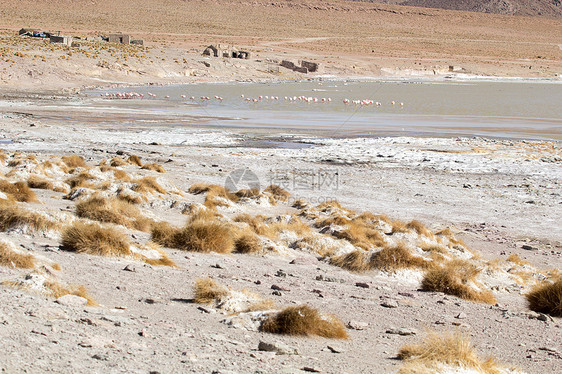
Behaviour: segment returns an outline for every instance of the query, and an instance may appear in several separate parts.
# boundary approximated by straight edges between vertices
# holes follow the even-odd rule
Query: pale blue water
[[[233,119],[209,121],[210,126],[285,129],[308,131],[321,131],[338,136],[368,134],[417,134],[441,136],[456,135],[471,135],[562,139],[562,84],[557,82],[548,83],[471,81],[464,82],[392,81],[352,82],[335,81],[257,84],[253,83],[203,84],[175,86],[133,88],[134,92],[157,94],[156,98],[146,96],[135,100],[143,103],[143,109],[209,116],[229,117]],[[343,99],[356,100],[369,100],[380,102],[381,106],[344,104]],[[301,96],[317,98],[319,102],[290,101],[283,98]],[[212,100],[201,100],[200,96],[209,96]],[[265,99],[275,95],[279,100]],[[259,99],[257,103],[244,98]],[[126,91],[122,89],[106,92],[121,92]],[[215,99],[214,95],[221,96],[222,100]],[[331,100],[322,103],[322,98]],[[191,95],[197,99],[190,100]]]

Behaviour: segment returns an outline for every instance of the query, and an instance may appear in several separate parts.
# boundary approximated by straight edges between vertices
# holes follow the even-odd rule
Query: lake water
[[[242,83],[210,84],[133,88],[135,92],[142,93],[143,109],[150,109],[177,114],[190,114],[228,118],[208,122],[210,126],[283,129],[306,131],[319,131],[336,136],[381,135],[403,135],[407,134],[439,136],[472,135],[529,138],[562,139],[562,82],[545,83],[472,81],[461,82],[443,81],[308,81],[285,83]],[[363,101],[363,105],[352,103],[357,100]],[[300,97],[311,98],[307,101],[298,99]],[[121,92],[123,89],[103,92]],[[201,99],[204,95],[212,100]],[[148,96],[149,91],[157,97]],[[169,105],[160,105],[165,100]],[[351,103],[345,104],[346,98]]]

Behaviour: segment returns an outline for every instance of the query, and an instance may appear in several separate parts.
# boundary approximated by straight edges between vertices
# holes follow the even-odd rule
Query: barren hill
[[[510,15],[533,16],[562,17],[562,0],[383,0],[370,2],[379,2],[389,4],[445,9],[488,13]]]

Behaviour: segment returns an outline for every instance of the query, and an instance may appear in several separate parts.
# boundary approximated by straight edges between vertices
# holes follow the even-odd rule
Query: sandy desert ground
[[[78,371],[141,372],[213,372],[228,373],[295,372],[358,373],[416,371],[395,358],[403,345],[417,342],[429,331],[464,333],[475,345],[480,357],[493,356],[501,363],[528,373],[555,372],[561,368],[560,318],[529,310],[525,296],[535,285],[558,278],[562,257],[560,161],[562,154],[559,143],[468,138],[414,138],[330,139],[304,134],[260,134],[200,127],[157,126],[137,124],[125,127],[86,123],[72,127],[48,115],[24,115],[25,107],[18,101],[3,101],[2,129],[5,140],[2,172],[10,183],[29,181],[32,175],[53,184],[34,183],[37,202],[11,202],[23,210],[35,212],[55,226],[35,226],[27,221],[3,220],[2,241],[15,252],[36,257],[34,268],[2,267],[2,368],[9,372],[74,372]],[[170,248],[155,250],[146,244],[158,237],[153,228],[121,221],[117,227],[138,254],[106,257],[61,249],[65,231],[77,222],[104,220],[103,216],[84,215],[82,207],[95,194],[111,201],[127,199],[147,222],[165,222],[180,228],[207,208],[219,214],[218,222],[258,237],[253,253],[203,253]],[[446,264],[455,259],[473,265],[478,276],[466,284],[485,301],[476,302],[439,292],[422,290],[426,265],[397,265],[396,258],[383,266],[361,269],[362,261],[341,262],[341,257],[356,251],[369,255],[402,242],[415,258]],[[339,340],[316,337],[295,337],[258,331],[259,321],[274,310],[305,304],[340,318],[350,338]],[[286,187],[292,197],[275,203],[269,193],[232,200],[213,193],[195,194],[191,187],[201,184],[223,185],[231,172],[249,167],[259,178],[262,189],[273,181]],[[232,289],[233,294],[214,306],[193,302],[195,280],[209,277]],[[44,282],[50,280],[65,285],[83,285],[96,307],[50,297]],[[360,212],[372,212],[368,227],[378,232],[378,249],[365,237],[350,231]],[[245,313],[249,301],[235,291],[247,290],[276,303],[262,311]],[[248,147],[258,139],[300,144],[298,149]],[[289,345],[275,348],[299,354],[282,355],[257,349],[260,342]],[[70,168],[60,158],[64,155],[78,155],[86,159],[86,166]],[[136,188],[143,177],[153,177],[162,188],[161,192]],[[140,157],[142,165],[157,163],[165,169],[163,174],[126,161],[132,154]],[[165,253],[178,267],[156,265]],[[459,372],[447,364],[429,372]],[[329,174],[331,183],[321,183],[315,176]],[[341,205],[322,204],[336,199]],[[467,373],[488,371],[466,368]]]
[[[320,61],[321,71],[305,77],[337,76],[450,77],[510,77],[559,81],[562,69],[561,20],[490,15],[357,2],[237,2],[113,1],[100,1],[58,2],[0,1],[0,229],[0,367],[4,372],[295,373],[555,373],[562,369],[560,269],[562,265],[562,151],[560,142],[471,137],[392,137],[335,139],[320,133],[215,128],[212,117],[185,116],[180,127],[163,114],[138,112],[126,101],[116,101],[111,110],[80,92],[87,88],[154,84],[303,79],[303,75],[276,67],[281,59]],[[16,37],[19,27],[35,27],[83,37],[116,31],[129,32],[146,40],[146,46],[124,46],[81,40],[79,49],[51,45],[42,40]],[[251,60],[202,57],[202,47],[215,42],[235,44],[252,52]],[[305,305],[318,311],[320,318],[302,307],[291,317],[305,335],[279,334],[284,309]],[[226,181],[248,170],[255,174],[261,189],[223,190]],[[414,345],[434,332],[451,338],[424,352]],[[547,295],[546,301],[529,304],[530,295]],[[473,343],[473,351],[456,338]]]

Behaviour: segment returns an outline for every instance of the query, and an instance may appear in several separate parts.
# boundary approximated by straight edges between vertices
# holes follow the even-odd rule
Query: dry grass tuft
[[[183,228],[175,228],[166,223],[157,223],[152,226],[152,239],[157,243],[166,247],[189,251],[209,253],[207,252],[229,253],[234,250],[234,234],[230,227],[218,221],[204,217],[200,217],[189,221]]]
[[[112,167],[116,167],[123,166],[127,165],[127,162],[125,160],[118,156],[116,156],[111,160],[110,164]]]
[[[348,226],[348,228],[341,231],[335,231],[332,235],[339,239],[344,239],[356,246],[364,249],[369,250],[375,247],[383,247],[387,244],[382,233],[378,230],[367,223],[363,221],[352,221]]]
[[[396,220],[392,222],[392,228],[391,232],[392,234],[399,233],[405,233],[409,231],[409,229],[406,224],[405,225],[402,221]]]
[[[309,206],[309,203],[303,199],[299,199],[295,201],[292,206],[293,207],[297,209],[303,209]]]
[[[82,172],[76,176],[70,178],[65,181],[72,189],[82,187],[92,188],[93,186],[89,181],[96,179],[96,177],[84,171],[85,172]]]
[[[506,260],[515,264],[523,266],[524,265],[530,265],[530,263],[529,262],[522,259],[516,254],[511,254]]]
[[[276,314],[269,317],[262,323],[260,330],[266,332],[279,334],[313,336],[312,335],[328,338],[343,339],[347,339],[348,335],[343,324],[337,317],[329,315],[322,315],[317,310],[305,305],[299,306],[289,307]]]
[[[97,305],[94,299],[89,295],[84,286],[74,285],[64,285],[52,277],[34,271],[26,275],[24,279],[18,280],[8,280],[1,282],[1,284],[10,287],[21,290],[26,290],[33,293],[55,298],[70,294],[82,297],[87,300],[87,305],[93,306]]]
[[[424,290],[441,292],[464,299],[479,302],[490,304],[495,304],[497,301],[493,294],[487,290],[481,291],[476,288],[471,286],[475,284],[475,279],[480,271],[475,265],[463,260],[453,260],[446,264],[441,268],[435,268],[426,272],[422,281],[422,287]]]
[[[269,193],[271,194],[273,199],[275,202],[280,201],[288,201],[288,200],[291,195],[290,193],[281,187],[277,185],[270,185],[264,189],[264,192]]]
[[[76,222],[63,231],[62,236],[61,248],[67,251],[105,256],[122,256],[131,254],[129,239],[123,234],[114,228],[110,227],[103,227],[94,223],[89,224],[80,222]]]
[[[54,187],[53,183],[43,178],[36,175],[30,175],[27,181],[27,183],[28,187],[32,188],[49,190],[53,190],[55,188]]]
[[[0,241],[0,266],[4,266],[16,268],[33,268],[35,265],[35,258],[33,255],[20,253],[13,249],[11,245],[3,241]]]
[[[252,198],[259,197],[260,195],[260,190],[256,188],[254,189],[242,189],[233,194],[240,198]]]
[[[168,192],[161,186],[160,186],[154,177],[143,177],[143,178],[135,181],[135,185],[133,188],[134,191],[140,193],[150,193],[157,192],[162,194],[166,194]]]
[[[63,285],[56,281],[53,280],[45,282],[45,287],[51,290],[53,297],[58,298],[65,295],[69,294],[79,296],[84,298],[88,301],[86,305],[92,306],[96,306],[97,304],[95,300],[89,295],[85,287],[81,285]]]
[[[13,228],[27,226],[36,231],[45,231],[58,229],[57,224],[40,214],[20,208],[17,204],[7,201],[0,201],[0,230],[5,231]]]
[[[95,195],[86,200],[76,204],[76,213],[78,217],[86,218],[106,223],[112,223],[121,225],[143,231],[149,231],[151,227],[152,221],[142,215],[138,208],[126,201],[115,198],[107,198]]]
[[[195,283],[194,292],[194,302],[199,303],[209,304],[228,296],[230,294],[230,290],[227,287],[220,284],[214,280],[210,278],[203,279],[197,279]]]
[[[127,160],[128,163],[136,165],[140,167],[144,166],[143,165],[139,156],[135,155],[131,155]]]
[[[413,220],[407,224],[405,228],[416,231],[419,235],[430,237],[432,236],[432,232],[425,227],[422,223],[416,220]]]
[[[248,233],[242,235],[235,240],[234,244],[236,253],[242,253],[246,254],[257,253],[262,249],[262,245],[259,237],[253,233]]]
[[[362,250],[358,250],[342,255],[330,258],[330,263],[335,266],[337,266],[347,270],[358,272],[363,272],[369,270],[370,268],[367,254]]]
[[[440,334],[433,332],[427,335],[420,343],[412,345],[407,345],[401,348],[398,354],[398,358],[402,360],[406,360],[405,364],[399,369],[398,374],[426,373],[430,373],[441,372],[437,369],[443,364],[464,369],[469,368],[484,374],[500,374],[499,365],[491,358],[485,361],[481,361],[474,349],[468,338],[459,333],[444,333]]]
[[[149,163],[151,164],[146,164],[142,166],[142,169],[147,170],[155,171],[159,173],[164,173],[166,172],[165,168],[161,165],[156,163]]]
[[[243,222],[249,225],[250,228],[255,234],[265,236],[271,238],[275,236],[276,234],[275,230],[269,225],[265,221],[265,217],[258,215],[253,217],[247,213],[243,213],[236,216],[233,220],[236,222]]]
[[[562,277],[553,283],[549,283],[545,282],[539,285],[526,295],[529,304],[529,308],[534,311],[551,315],[557,317],[562,317]]]
[[[126,172],[120,169],[113,169],[114,177],[115,179],[120,180],[126,182],[130,182],[132,179]]]
[[[63,156],[62,159],[63,163],[65,164],[70,168],[85,167],[87,166],[85,160],[81,157],[77,155],[72,155],[70,156]]]
[[[35,192],[30,189],[27,183],[19,181],[20,182],[11,183],[6,180],[0,180],[0,191],[1,191],[11,196],[16,200],[22,202],[38,202]]]
[[[426,260],[419,256],[412,255],[411,251],[407,249],[404,245],[400,244],[396,246],[385,248],[377,252],[373,253],[369,261],[369,267],[372,268],[391,272],[400,269],[408,268],[427,269],[431,268],[435,266],[434,262]]]

